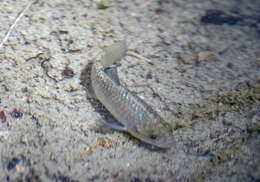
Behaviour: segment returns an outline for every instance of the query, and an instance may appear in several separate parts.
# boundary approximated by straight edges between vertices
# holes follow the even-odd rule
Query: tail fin
[[[119,61],[123,58],[126,54],[127,49],[126,40],[122,40],[115,43],[109,47],[107,49],[101,61],[101,62],[104,67],[105,68],[109,67],[113,64]]]

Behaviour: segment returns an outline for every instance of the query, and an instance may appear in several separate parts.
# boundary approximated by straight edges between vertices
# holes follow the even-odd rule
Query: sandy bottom
[[[179,181],[240,181],[247,182],[260,181],[260,32],[260,1],[248,0],[211,1],[175,0],[139,0],[133,1],[111,0],[107,1],[75,0],[57,0],[47,1],[39,0],[29,8],[10,35],[9,39],[0,50],[0,181],[60,181],[65,182],[90,181],[166,182]],[[98,58],[105,48],[118,40],[127,39],[129,54],[122,61],[118,71],[121,84],[139,96],[164,118],[174,129],[169,141],[173,147],[167,150],[156,150],[125,133],[104,128],[100,121],[114,120],[100,103],[89,96],[89,74],[88,63]],[[0,40],[3,40],[6,33],[17,16],[29,2],[25,0],[15,1],[3,0],[0,4]]]

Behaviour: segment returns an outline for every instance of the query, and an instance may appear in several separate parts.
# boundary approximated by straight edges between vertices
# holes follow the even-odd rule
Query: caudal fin
[[[109,67],[113,64],[119,61],[123,58],[126,54],[127,49],[126,40],[121,40],[108,47],[101,61],[101,62],[104,67],[105,68]]]

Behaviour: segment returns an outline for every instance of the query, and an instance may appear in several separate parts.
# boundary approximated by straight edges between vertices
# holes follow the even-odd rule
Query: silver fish
[[[113,64],[117,62],[126,55],[127,48],[126,41],[119,41],[108,48],[102,59],[94,62],[92,66],[91,75],[91,81],[92,87],[96,97],[115,118],[118,122],[118,124],[114,123],[110,123],[106,122],[108,126],[114,129],[127,132],[144,142],[156,146],[160,148],[169,148],[172,147],[165,143],[161,143],[157,142],[156,138],[172,133],[172,129],[168,123],[166,122],[148,105],[142,100],[126,88],[121,85],[105,72],[105,69],[109,67]]]

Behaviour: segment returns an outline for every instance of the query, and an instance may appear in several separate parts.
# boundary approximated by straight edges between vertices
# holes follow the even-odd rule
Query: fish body
[[[121,41],[108,48],[108,49],[102,59],[93,63],[91,73],[91,77],[92,87],[97,98],[116,119],[120,124],[112,124],[106,123],[110,126],[115,129],[125,131],[129,133],[135,137],[145,142],[158,147],[163,148],[169,148],[170,146],[160,143],[156,142],[156,138],[164,135],[167,133],[171,133],[171,128],[167,122],[166,122],[142,100],[126,88],[121,85],[108,75],[104,70],[109,67],[116,62],[118,62],[121,58],[125,56],[126,52],[126,41]]]

